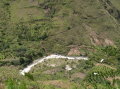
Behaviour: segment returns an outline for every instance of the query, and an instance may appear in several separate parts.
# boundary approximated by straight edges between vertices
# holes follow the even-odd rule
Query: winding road
[[[22,70],[20,70],[20,74],[23,75],[25,75],[25,73],[28,73],[32,68],[33,67],[38,64],[44,62],[46,60],[55,58],[53,59],[62,59],[75,60],[88,60],[88,57],[78,57],[66,56],[58,55],[52,54],[52,55],[45,57],[44,57],[40,59],[35,60],[32,64],[28,65],[27,67]]]

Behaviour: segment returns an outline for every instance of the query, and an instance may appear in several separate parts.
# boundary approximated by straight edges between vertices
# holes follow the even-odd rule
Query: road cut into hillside
[[[26,75],[24,74],[27,73],[36,65],[45,61],[45,60],[52,59],[62,59],[75,60],[88,60],[88,57],[81,57],[83,56],[79,57],[67,56],[59,55],[54,54],[50,55],[46,57],[41,58],[36,60],[31,64],[27,66],[27,67],[22,70],[20,70],[20,74],[22,75]]]

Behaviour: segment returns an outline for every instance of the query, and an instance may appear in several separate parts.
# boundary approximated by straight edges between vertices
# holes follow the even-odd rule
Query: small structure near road
[[[66,65],[65,69],[68,71],[72,70],[72,68],[68,65]]]
[[[100,63],[101,61],[101,64],[104,60],[105,59],[101,59]]]
[[[98,75],[98,73],[94,73],[94,75]]]

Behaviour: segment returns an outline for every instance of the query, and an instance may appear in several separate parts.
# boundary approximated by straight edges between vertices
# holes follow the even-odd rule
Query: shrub
[[[4,89],[28,89],[25,83],[23,82],[25,81],[20,81],[16,79],[8,79],[5,84],[6,86],[6,88]]]

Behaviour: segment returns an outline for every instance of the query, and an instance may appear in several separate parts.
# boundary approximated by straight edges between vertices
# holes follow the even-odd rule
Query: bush
[[[0,60],[3,59],[5,59],[5,56],[4,55],[0,53]]]
[[[25,83],[23,82],[25,81],[21,81],[14,79],[9,79],[7,80],[5,86],[6,84],[5,88],[6,87],[5,89],[28,89]]]

